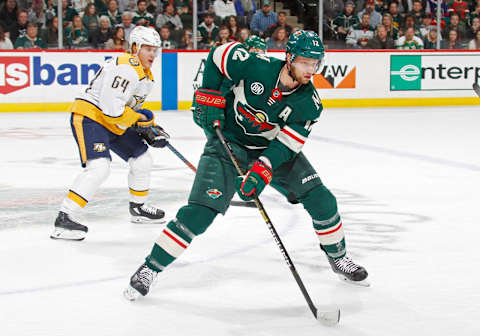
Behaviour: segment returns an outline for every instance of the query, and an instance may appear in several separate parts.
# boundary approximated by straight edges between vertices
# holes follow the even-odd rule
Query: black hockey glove
[[[153,146],[151,147],[161,148],[165,147],[168,143],[168,139],[170,138],[169,134],[161,127],[157,125],[147,127],[143,127],[137,124],[134,127],[138,134],[146,141],[148,145]]]

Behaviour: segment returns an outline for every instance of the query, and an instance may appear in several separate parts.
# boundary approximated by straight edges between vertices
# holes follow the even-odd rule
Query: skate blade
[[[334,311],[329,311],[325,312],[317,311],[316,318],[319,321],[324,324],[328,326],[332,326],[338,324],[340,320],[340,310],[338,309]]]
[[[358,286],[365,287],[370,287],[370,283],[365,279],[360,281],[353,281],[349,279],[344,276],[339,274],[338,276],[340,280],[341,280],[347,283]]]
[[[141,293],[140,293],[135,289],[129,285],[123,292],[123,295],[126,299],[130,301],[135,301],[140,295],[141,297]]]
[[[64,240],[81,241],[85,239],[86,233],[86,232],[78,230],[69,230],[61,228],[55,228],[54,232],[50,235],[50,239]]]
[[[162,224],[166,223],[166,220],[164,218],[158,219],[151,219],[143,217],[137,216],[131,216],[131,223],[138,224]]]

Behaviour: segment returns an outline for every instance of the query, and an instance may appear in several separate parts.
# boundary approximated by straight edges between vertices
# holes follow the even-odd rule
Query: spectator
[[[381,23],[382,19],[382,15],[376,11],[375,10],[375,1],[373,0],[367,0],[365,9],[358,13],[358,18],[362,18],[362,15],[365,13],[369,14],[370,18],[370,25],[374,28]]]
[[[122,14],[122,22],[119,26],[123,28],[124,28],[125,39],[128,43],[130,35],[131,31],[136,27],[132,24],[132,20],[133,16],[131,12],[127,11]]]
[[[57,9],[56,4],[54,7],[53,0],[46,0],[46,5],[45,14],[47,21],[47,26],[48,26],[52,19],[57,16]]]
[[[467,17],[470,11],[467,2],[463,0],[454,0],[447,12],[450,16],[453,12],[459,14],[460,18],[463,20]]]
[[[48,24],[48,28],[43,31],[42,34],[42,38],[45,42],[46,43],[48,48],[54,48],[54,49],[58,48],[58,17],[55,16]]]
[[[341,14],[344,8],[344,4],[343,0],[324,0],[323,3],[324,17],[327,18],[334,18]]]
[[[65,28],[65,34],[68,46],[73,49],[84,49],[89,47],[89,39],[88,30],[84,27],[80,16],[77,15],[72,18],[72,26]]]
[[[475,38],[469,41],[468,45],[468,49],[473,50],[480,50],[480,30],[477,30],[476,33]],[[0,44],[1,45],[1,42]],[[1,47],[0,48],[1,50]]]
[[[345,41],[347,35],[351,27],[359,23],[358,15],[357,17],[354,13],[355,6],[353,0],[347,0],[344,9],[343,13],[334,18],[332,22],[333,29],[337,34],[340,40]]]
[[[467,21],[470,26],[472,25],[472,20],[477,17],[480,17],[480,3],[476,5],[473,11],[469,14],[468,21]]]
[[[254,0],[236,0],[234,1],[235,9],[237,14],[242,17],[246,17],[246,21],[244,22],[250,22],[252,17],[257,10],[257,8]]]
[[[234,3],[230,0],[215,0],[213,4],[214,10],[217,16],[219,16],[223,21],[226,17],[231,16],[236,16],[237,14],[236,12]]]
[[[427,36],[424,39],[424,48],[427,49],[437,49],[437,44],[438,34],[437,29],[436,27],[432,27],[429,31]]]
[[[27,28],[28,18],[28,14],[26,10],[20,9],[17,15],[17,19],[14,23],[9,29],[10,35],[9,37],[12,43],[15,45],[17,38],[25,36]]]
[[[39,29],[45,29],[46,27],[46,23],[47,21],[44,9],[44,4],[43,0],[33,0],[31,4],[31,6],[28,11],[29,19],[28,17],[28,22],[36,23]]]
[[[442,44],[441,48],[444,49],[462,49],[462,46],[459,40],[459,35],[456,30],[453,29],[449,31],[447,37],[448,35],[447,40],[441,40]]]
[[[460,17],[458,13],[454,12],[450,14],[450,22],[445,28],[443,32],[443,36],[449,36],[449,31],[454,30],[456,30],[458,39],[461,40],[466,38],[466,26],[464,22],[460,20]]]
[[[108,5],[107,1],[109,0],[94,0],[94,3],[96,7],[97,11],[97,13],[103,13],[107,11],[108,9]]]
[[[171,38],[171,33],[170,29],[168,25],[165,25],[160,28],[161,48],[166,49],[174,49],[178,48],[176,42],[172,39]]]
[[[146,25],[144,26],[154,25],[154,19],[153,15],[146,10],[147,6],[147,4],[146,0],[138,0],[137,3],[137,11],[133,14],[132,23],[136,25]]]
[[[376,0],[375,3],[375,11],[379,13],[383,16],[384,14],[388,12],[388,3],[383,1],[384,0]]]
[[[15,43],[15,49],[35,49],[39,48],[42,49],[46,49],[46,43],[42,39],[38,37],[38,26],[34,23],[27,23],[26,34],[23,36],[18,38]]]
[[[291,26],[287,24],[286,19],[286,13],[284,12],[279,12],[277,18],[277,22],[274,24],[269,26],[265,32],[265,37],[271,37],[276,29],[280,27],[284,28],[286,30],[287,36],[287,40],[290,35],[292,30]]]
[[[12,26],[16,23],[17,17],[18,6],[16,0],[6,0],[0,11],[0,24],[3,28],[5,32]]]
[[[72,7],[68,5],[68,1],[66,0],[62,0],[63,26],[66,27],[71,25],[74,16],[78,15],[78,12]]]
[[[193,50],[194,48],[194,44],[193,33],[191,29],[189,28],[188,28],[184,30],[179,46],[180,49]]]
[[[424,12],[423,6],[421,0],[414,0],[412,6],[413,9],[411,10],[409,14],[413,16],[415,23],[415,25],[420,26],[422,22],[423,17],[425,13]]]
[[[225,44],[232,41],[230,38],[230,31],[226,25],[222,25],[219,29],[219,31],[215,42],[215,46],[217,46]]]
[[[134,0],[118,0],[119,10],[123,13],[127,11],[130,12],[134,12],[136,8],[136,1]]]
[[[272,50],[284,50],[286,49],[286,45],[288,41],[287,30],[283,27],[278,27],[274,32],[272,36],[267,42],[267,49]]]
[[[239,38],[240,28],[238,24],[237,17],[232,15],[232,16],[227,17],[225,21],[226,21],[226,25],[230,32],[230,34],[229,38],[232,40],[238,41]]]
[[[110,39],[112,36],[112,32],[109,18],[105,16],[101,16],[99,20],[100,25],[99,25],[98,29],[94,32],[91,38],[91,43],[93,47],[99,49],[103,49],[105,45],[104,45],[106,41]]]
[[[83,12],[89,3],[91,1],[87,0],[71,0],[71,4],[74,9],[79,13]]]
[[[180,17],[182,21],[184,27],[186,27],[191,28],[193,23],[193,9],[192,0],[174,0],[174,4],[176,9],[177,9],[177,13]],[[210,6],[209,10],[213,10],[213,6]]]
[[[218,27],[214,23],[214,17],[212,13],[206,13],[204,19],[204,21],[198,26],[198,30],[201,35],[200,45],[200,49],[210,49],[213,45],[216,38],[218,34]]]
[[[0,50],[13,49],[13,45],[9,38],[6,35],[3,27],[0,24]]]
[[[391,15],[392,21],[393,26],[397,29],[400,29],[403,19],[402,15],[400,14],[398,8],[398,3],[395,1],[391,1],[393,2],[390,2],[388,13]]]
[[[241,28],[239,33],[239,37],[238,42],[243,43],[250,37],[250,32],[248,28]]]
[[[422,16],[422,19],[420,24],[419,27],[420,34],[423,39],[425,39],[432,28],[433,27],[432,22],[432,18],[428,15],[424,13]]]
[[[118,26],[114,28],[112,36],[106,43],[105,41],[105,49],[110,50],[122,50],[127,51],[129,47],[129,45],[125,38],[124,28],[120,26]]]
[[[163,10],[163,2],[159,0],[158,1],[157,3],[157,0],[147,0],[147,8],[146,10],[154,16],[154,19],[157,14],[162,12]]]
[[[476,34],[480,29],[480,19],[479,17],[475,17],[474,19],[473,17],[471,28],[470,26],[467,32],[467,39],[474,39],[476,35]]]
[[[116,25],[121,23],[122,21],[121,17],[121,13],[118,9],[118,4],[117,0],[109,0],[108,3],[108,10],[102,13],[99,14],[102,16],[107,16],[110,20],[111,26],[116,26]]]
[[[394,43],[393,39],[389,36],[385,27],[383,24],[381,24],[377,26],[376,32],[376,36],[371,39],[368,40],[367,44],[367,48],[372,49],[394,49]]]
[[[84,14],[82,18],[82,22],[85,28],[87,29],[89,36],[93,34],[93,32],[97,30],[99,26],[99,18],[96,12],[96,8],[94,4],[90,2],[85,9]]]
[[[399,38],[396,43],[396,48],[399,49],[407,50],[414,49],[423,49],[423,42],[419,37],[415,36],[415,31],[414,27],[410,26],[411,27],[407,27],[405,31],[405,35]]]
[[[415,20],[413,16],[414,15],[408,14],[405,17],[403,29],[404,30],[408,27],[414,27],[416,37],[417,36],[422,38],[421,33],[418,26],[415,24]]]
[[[346,43],[348,47],[355,48],[366,48],[368,40],[374,37],[374,28],[370,24],[370,16],[366,11],[362,15],[360,23],[356,25],[352,26],[346,38]]]
[[[262,0],[262,9],[257,11],[253,16],[250,25],[251,32],[256,35],[263,37],[266,30],[269,26],[277,22],[277,15],[272,9],[270,0]]]
[[[385,13],[383,17],[382,18],[382,23],[385,27],[387,31],[387,35],[389,35],[395,42],[398,38],[399,34],[399,30],[393,25],[393,21],[392,17],[389,13]]]
[[[425,12],[434,16],[436,16],[437,8],[437,1],[441,1],[441,6],[440,4],[442,16],[444,16],[447,14],[448,8],[445,0],[427,0],[425,8]]]
[[[183,29],[183,25],[179,15],[175,13],[175,8],[173,4],[171,3],[167,3],[164,8],[164,12],[161,14],[159,14],[156,20],[156,27],[161,27],[165,25],[168,25],[171,29],[175,30],[179,30]]]

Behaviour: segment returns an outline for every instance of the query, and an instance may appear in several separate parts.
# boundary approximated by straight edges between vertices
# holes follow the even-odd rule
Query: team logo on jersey
[[[139,66],[140,64],[138,60],[132,57],[132,58],[129,59],[129,63],[133,66]]]
[[[259,95],[263,94],[264,90],[264,87],[262,83],[259,82],[255,82],[251,84],[250,89],[252,93],[256,95]]]
[[[136,105],[144,103],[145,99],[146,99],[146,95],[141,96],[137,95],[133,95],[133,100],[134,98],[135,102],[134,106],[136,106]]]
[[[217,189],[210,189],[206,191],[206,192],[210,198],[215,199],[219,198],[223,193]]]
[[[93,150],[100,153],[106,151],[106,145],[105,147],[104,143],[94,143],[93,146]]]
[[[268,115],[263,111],[254,109],[254,108],[248,105],[238,104],[236,107],[236,119],[237,123],[241,126],[246,134],[250,135],[261,136],[269,138],[275,131],[276,124],[269,122]]]

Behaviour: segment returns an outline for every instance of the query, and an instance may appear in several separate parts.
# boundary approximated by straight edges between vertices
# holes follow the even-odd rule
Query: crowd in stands
[[[152,26],[160,33],[163,49],[193,49],[195,38],[198,43],[198,49],[207,49],[233,40],[243,42],[253,34],[265,39],[268,49],[284,50],[290,33],[301,28],[287,24],[287,13],[282,11],[275,12],[272,0],[33,0],[0,0],[0,49],[58,48],[58,18],[57,1],[62,1],[63,47],[73,49],[110,49],[123,50],[128,49],[129,34],[136,25]],[[324,13],[323,36],[327,46],[337,48],[374,49],[435,49],[438,38],[442,49],[480,49],[480,0],[324,0]],[[281,0],[299,17],[299,21],[308,29],[318,30],[318,18],[311,6],[318,6],[318,0]],[[198,1],[198,16],[197,36],[193,37],[193,1]],[[442,12],[441,30],[437,32],[436,11],[438,1]],[[303,8],[310,8],[307,13],[295,9],[300,2]],[[308,22],[314,22],[310,28]]]

